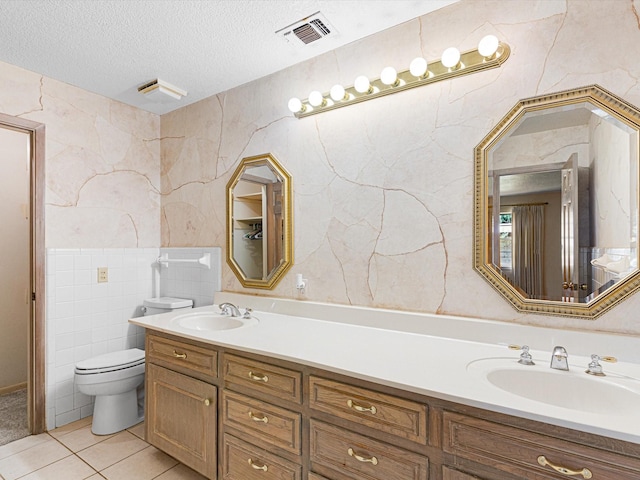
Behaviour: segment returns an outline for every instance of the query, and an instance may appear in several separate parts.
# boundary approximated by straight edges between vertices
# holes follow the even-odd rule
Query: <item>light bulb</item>
[[[447,68],[453,68],[457,67],[460,61],[460,53],[458,49],[454,47],[450,47],[445,50],[442,55],[441,60],[442,65]]]
[[[312,91],[309,95],[308,100],[310,104],[314,107],[318,107],[326,104],[326,100],[323,97],[322,93],[316,90],[317,91]]]
[[[481,39],[478,45],[478,51],[483,57],[488,58],[492,57],[496,52],[499,45],[499,41],[497,37],[493,35],[487,35]]]
[[[380,79],[383,84],[391,86],[397,86],[399,83],[396,70],[392,67],[385,67],[381,73]]]
[[[299,98],[294,97],[289,100],[288,105],[289,110],[293,113],[297,113],[302,112],[306,109]]]
[[[357,92],[362,93],[370,93],[373,91],[372,90],[369,79],[365,76],[363,75],[357,77],[354,82],[354,87]]]
[[[413,76],[418,78],[422,77],[427,73],[428,67],[427,61],[423,57],[414,58],[410,64],[410,72]]]
[[[342,101],[347,99],[348,97],[343,86],[339,84],[335,84],[330,90],[330,97],[335,101]]]

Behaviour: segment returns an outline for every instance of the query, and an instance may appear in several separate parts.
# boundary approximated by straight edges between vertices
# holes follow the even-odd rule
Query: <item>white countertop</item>
[[[352,317],[352,323],[265,311],[291,309],[290,302],[298,303],[294,309],[307,309],[316,317],[323,309],[322,305],[283,300],[269,303],[248,297],[230,295],[240,306],[254,306],[253,316],[259,320],[257,324],[235,329],[203,332],[181,327],[173,319],[185,311],[135,318],[129,322],[142,327],[210,344],[273,357],[316,367],[385,385],[442,399],[640,444],[640,401],[634,409],[614,406],[604,414],[551,405],[507,392],[491,384],[469,364],[482,365],[481,359],[502,358],[507,368],[532,368],[558,375],[581,376],[588,382],[617,382],[633,398],[631,391],[637,391],[640,398],[640,363],[625,360],[614,364],[602,363],[607,377],[588,376],[584,372],[590,358],[578,351],[578,344],[603,344],[608,350],[590,352],[635,360],[633,349],[640,345],[637,338],[621,337],[518,326],[514,331],[512,325],[480,320],[438,316],[327,305],[326,310],[343,318]],[[549,369],[552,347],[546,348],[544,340],[545,333],[550,336],[549,345],[563,345],[562,340],[569,353],[570,372]],[[507,349],[506,343],[529,343],[536,367],[526,367],[516,363],[520,352]],[[189,312],[220,312],[217,306],[195,308]],[[393,329],[381,322],[388,316]],[[505,337],[519,336],[505,343]],[[485,341],[493,335],[495,342]],[[467,337],[482,338],[478,342]]]

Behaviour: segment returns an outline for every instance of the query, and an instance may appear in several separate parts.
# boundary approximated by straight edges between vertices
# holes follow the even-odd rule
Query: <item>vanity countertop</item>
[[[519,352],[508,349],[507,343],[528,343],[537,368],[556,374],[586,377],[585,381],[605,382],[621,380],[640,397],[640,366],[630,351],[638,339],[603,335],[510,325],[491,321],[327,305],[324,311],[334,314],[341,312],[342,318],[352,317],[350,322],[314,318],[324,307],[300,301],[293,309],[283,300],[284,307],[261,300],[240,302],[251,297],[230,297],[242,306],[252,306],[259,323],[235,329],[215,331],[198,331],[181,327],[174,319],[185,311],[133,318],[130,323],[149,329],[203,342],[299,363],[428,396],[640,444],[640,408],[628,409],[613,407],[605,413],[556,406],[526,398],[497,388],[480,375],[470,373],[469,365],[483,359],[503,359],[506,365],[528,368],[517,364]],[[606,347],[607,351],[594,350],[590,353],[618,356],[621,361],[614,364],[602,363],[608,377],[588,377],[584,371],[590,360],[589,355],[578,350],[578,344],[586,352],[600,344]],[[549,366],[553,344],[566,346],[569,356],[570,372],[551,370]],[[189,312],[220,312],[217,306],[195,308]],[[291,313],[299,308],[309,311],[311,316]],[[382,318],[388,318],[387,326],[383,328]]]

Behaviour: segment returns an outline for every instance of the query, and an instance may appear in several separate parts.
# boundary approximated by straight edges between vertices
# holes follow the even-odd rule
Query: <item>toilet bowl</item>
[[[138,407],[138,394],[137,389],[144,383],[145,361],[145,350],[132,349],[104,354],[77,363],[75,370],[75,383],[81,393],[95,397],[92,427],[92,432],[97,435],[107,435],[123,430],[140,422],[143,418],[143,414]]]

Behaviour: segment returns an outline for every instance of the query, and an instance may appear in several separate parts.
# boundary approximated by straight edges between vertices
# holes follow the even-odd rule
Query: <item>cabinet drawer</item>
[[[352,386],[313,376],[309,379],[310,408],[324,412],[404,438],[424,444],[427,439],[427,425],[428,411],[426,405],[362,388]]]
[[[451,469],[445,466],[443,469],[443,480],[484,480],[479,477],[470,475],[456,470]]]
[[[240,385],[251,389],[251,390],[298,403],[302,402],[301,386],[302,376],[300,372],[275,366],[270,364],[233,355],[225,355],[223,362],[223,375],[226,383]]]
[[[179,367],[183,372],[185,369],[197,372],[206,377],[213,378],[217,378],[217,351],[206,349],[175,340],[163,338],[147,334],[146,356],[149,361],[159,360],[162,365],[169,366],[174,366]]]
[[[444,412],[443,445],[445,452],[530,480],[565,479],[569,473],[558,473],[550,465],[540,465],[546,460],[554,465],[576,472],[585,472],[571,475],[571,478],[581,478],[628,480],[640,479],[640,459],[617,454],[539,434],[451,412]]]
[[[222,411],[223,421],[226,426],[235,428],[246,434],[248,438],[256,439],[269,446],[273,445],[298,455],[301,453],[301,415],[297,413],[242,395],[224,390],[222,398]]]
[[[322,471],[322,466],[335,471],[343,477],[345,473],[357,479],[378,480],[400,479],[405,480],[428,480],[429,467],[427,458],[411,452],[326,424],[311,419],[310,424],[310,457],[311,467],[317,471]]]
[[[242,441],[230,435],[224,435],[222,476],[223,480],[302,480],[302,467]]]
[[[308,480],[329,480],[325,478],[327,477],[323,477],[312,472],[311,471],[308,475]]]

